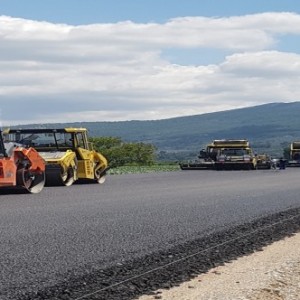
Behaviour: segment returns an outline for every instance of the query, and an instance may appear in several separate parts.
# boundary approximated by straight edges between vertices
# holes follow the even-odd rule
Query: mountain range
[[[125,142],[138,142],[151,143],[155,145],[161,158],[172,159],[176,160],[186,158],[191,158],[198,154],[199,150],[214,139],[248,139],[254,150],[258,153],[264,152],[274,156],[282,155],[283,149],[289,146],[293,140],[300,140],[300,102],[294,102],[290,103],[272,103],[251,107],[218,112],[158,120],[140,121],[90,122],[60,123],[50,124],[36,124],[17,126],[24,128],[32,127],[36,128],[63,127],[83,127],[88,128],[90,136],[94,137],[105,136],[119,137]]]

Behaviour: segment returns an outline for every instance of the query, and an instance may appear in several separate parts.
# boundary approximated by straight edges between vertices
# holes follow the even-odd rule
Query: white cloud
[[[239,54],[235,54],[227,58],[225,62],[221,66],[225,72],[240,73],[244,76],[253,76],[262,78],[265,77],[276,77],[282,78],[285,76],[300,76],[300,55],[293,53],[283,53],[276,51],[263,51],[265,52],[245,53]]]
[[[111,24],[96,24],[80,26],[73,26],[13,18],[5,16],[0,17],[0,104],[2,121],[6,124],[41,122],[93,121],[108,121],[135,119],[156,119],[195,114],[279,101],[300,101],[299,75],[300,53],[285,53],[276,48],[278,40],[287,34],[300,35],[300,15],[292,13],[265,13],[261,14],[224,18],[186,17],[173,19],[164,24],[136,24],[130,21]],[[218,48],[230,53],[221,64],[199,65],[175,65],[162,58],[161,52],[169,48],[179,49],[194,48]]]

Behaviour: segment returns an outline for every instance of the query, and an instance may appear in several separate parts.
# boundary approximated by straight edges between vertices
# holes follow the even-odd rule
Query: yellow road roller
[[[3,131],[3,136],[6,142],[12,142],[21,144],[36,149],[46,162],[46,185],[58,185],[71,186],[76,180],[87,180],[99,183],[104,183],[106,172],[108,169],[108,163],[106,158],[100,153],[94,150],[92,145],[88,140],[87,128],[64,128],[54,129],[37,128],[33,129],[27,128],[25,129],[7,129]]]

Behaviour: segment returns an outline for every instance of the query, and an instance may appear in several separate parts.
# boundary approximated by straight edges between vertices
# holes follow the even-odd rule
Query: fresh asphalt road
[[[299,186],[300,173],[300,169],[247,171],[185,171],[143,174],[109,175],[104,185],[90,184],[77,184],[70,187],[47,187],[39,194],[34,195],[22,194],[0,194],[0,236],[1,240],[0,255],[0,299],[6,299],[16,291],[32,291],[55,284],[74,274],[79,275],[121,263],[126,260],[153,253],[222,229],[247,222],[259,217],[291,208],[300,207]]]

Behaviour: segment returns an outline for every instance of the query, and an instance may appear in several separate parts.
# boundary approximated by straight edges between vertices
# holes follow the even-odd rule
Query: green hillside
[[[248,139],[257,152],[266,152],[276,156],[281,155],[284,147],[289,146],[290,142],[296,139],[300,140],[300,102],[294,102],[292,103],[274,103],[247,108],[183,117],[160,120],[148,121],[95,122],[83,122],[58,124],[28,125],[25,127],[66,127],[70,126],[88,128],[91,136],[116,136],[127,142],[131,141],[135,142],[139,141],[154,144],[162,155],[168,155],[176,159],[189,158],[194,156],[209,142],[214,139],[232,138],[233,139]]]

